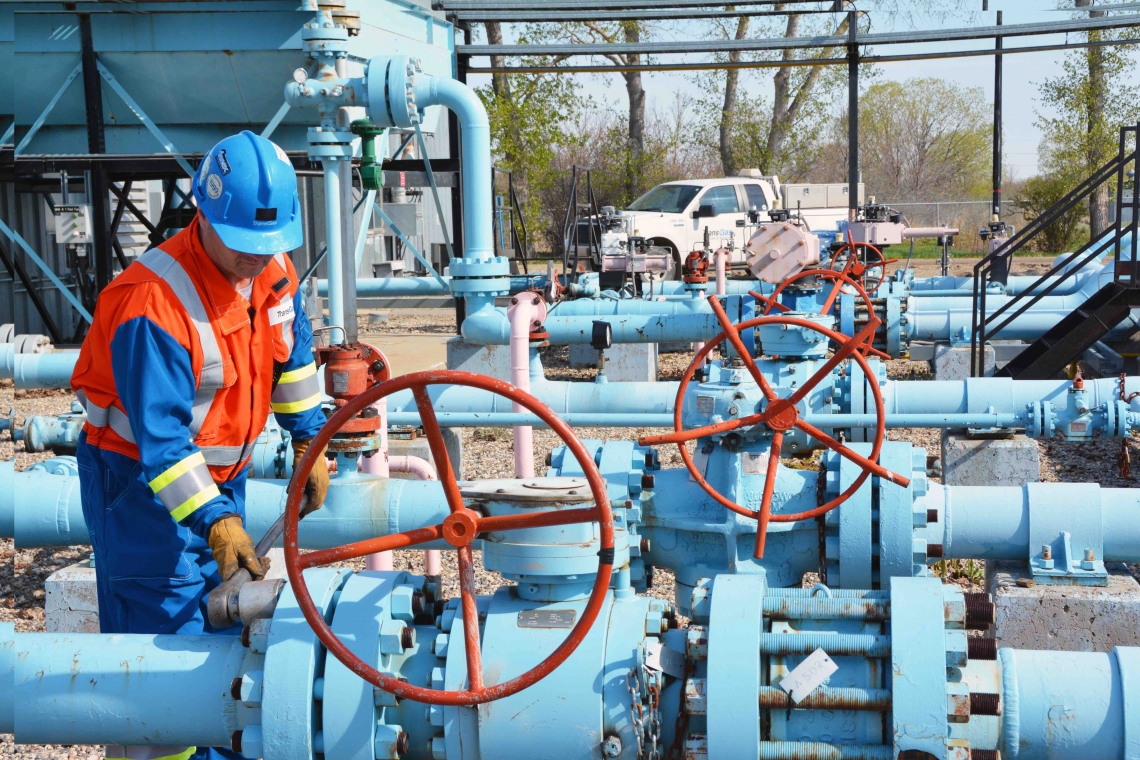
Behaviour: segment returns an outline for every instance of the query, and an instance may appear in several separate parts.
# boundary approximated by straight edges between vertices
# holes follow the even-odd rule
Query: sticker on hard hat
[[[226,150],[223,149],[217,152],[217,158],[218,166],[222,176],[226,176],[232,171],[226,155]]]
[[[211,157],[208,152],[204,157],[200,167],[199,180],[204,180],[209,172],[211,165]]]
[[[278,157],[278,158],[284,162],[291,164],[289,157],[283,149],[275,143],[272,143]]]
[[[221,196],[223,189],[223,183],[220,176],[216,173],[208,175],[206,183],[206,190],[207,194],[210,199],[216,200]]]

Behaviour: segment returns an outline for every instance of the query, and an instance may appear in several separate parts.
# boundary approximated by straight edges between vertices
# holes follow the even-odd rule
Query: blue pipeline
[[[612,343],[683,342],[708,341],[722,330],[708,303],[702,298],[667,301],[584,299],[559,303],[551,309],[544,323],[552,344],[587,344],[591,342],[592,326],[595,321],[606,321],[612,326]],[[490,345],[504,345],[509,343],[509,323],[504,310],[496,309],[489,299],[468,297],[469,312],[462,326],[463,337],[470,343]],[[739,320],[742,306],[740,297],[729,296],[724,307],[734,322]]]
[[[943,486],[931,482],[927,494],[916,501],[916,506],[940,511],[940,521],[925,528],[928,543],[943,545],[946,558],[1010,560],[1024,561],[1039,548],[1030,546],[1033,516],[1043,519],[1050,515],[1063,514],[1072,508],[1073,488],[1058,484],[1052,487],[1042,484],[1009,487],[987,486]],[[1134,489],[1113,489],[1100,488],[1098,492],[1104,556],[1097,559],[1112,562],[1134,562],[1133,557],[1140,556],[1140,494]],[[1081,503],[1082,509],[1094,510],[1099,505]],[[1090,486],[1080,495],[1095,498]]]
[[[180,746],[229,746],[233,732],[242,727],[233,698],[227,699],[232,681],[243,674],[243,662],[250,653],[237,636],[50,634],[8,636],[15,665],[9,701],[0,695],[0,708],[7,707],[7,714],[0,712],[0,730],[14,731],[17,743],[89,744],[109,741],[133,745]],[[6,647],[4,631],[0,629],[0,651]]]
[[[362,278],[357,280],[357,297],[445,296],[450,295],[450,290],[445,288],[434,277],[392,277],[388,278]],[[516,294],[530,290],[541,289],[546,286],[547,279],[545,275],[511,275],[510,280],[510,294]],[[317,286],[319,296],[327,296],[328,280],[320,279]],[[443,276],[444,282],[450,282],[450,276]]]
[[[71,376],[79,354],[73,351],[46,353],[48,354],[15,354],[13,344],[2,344],[0,348],[0,378],[13,379],[16,389],[47,388],[69,388]]]
[[[299,539],[304,548],[327,548],[369,537],[380,536],[442,522],[449,512],[439,483],[383,478],[346,472],[332,479],[325,507],[302,520]],[[12,462],[0,462],[0,538],[14,538],[18,547],[84,545],[90,542],[83,514],[79,477],[72,475],[57,475],[38,470],[14,473]],[[261,537],[284,511],[288,480],[251,480],[247,483],[246,506],[246,524],[251,535]],[[442,543],[426,548],[445,548]]]
[[[1140,647],[1115,647],[1112,652],[1100,653],[1001,649],[999,653],[1002,703],[1001,740],[998,747],[1004,757],[1020,760],[1042,760],[1060,758],[1133,758],[1137,756],[1137,706],[1140,702]]]
[[[903,414],[965,414],[973,412],[983,412],[1001,414],[1023,414],[1028,404],[1049,401],[1060,413],[1066,408],[1068,393],[1073,384],[1066,380],[1014,380],[1010,378],[973,378],[960,381],[887,381],[882,387],[885,410],[888,415]],[[1119,400],[1119,379],[1102,378],[1084,381],[1089,408]],[[1126,396],[1135,391],[1140,391],[1140,377],[1127,377],[1125,383]],[[1134,399],[1131,406],[1132,411],[1140,411],[1140,399]]]
[[[905,333],[909,340],[949,341],[955,335],[968,334],[972,326],[973,312],[970,308],[953,310],[943,308],[932,311],[910,311],[901,318],[906,326]],[[988,334],[988,338],[1034,341],[1070,314],[1072,310],[1039,310],[1034,308],[1016,318],[1007,326],[995,333]],[[1108,340],[1124,339],[1140,328],[1140,310],[1133,310],[1132,314],[1106,336]],[[935,302],[942,299],[930,299]]]

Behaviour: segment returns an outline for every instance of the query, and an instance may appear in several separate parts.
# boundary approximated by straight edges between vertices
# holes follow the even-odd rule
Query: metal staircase
[[[1032,285],[991,313],[986,309],[986,293],[990,282],[1006,282],[1016,252],[1022,249],[1062,214],[1088,198],[1100,187],[1115,180],[1118,198],[1124,199],[1126,170],[1136,168],[1139,125],[1120,128],[1119,153],[1089,178],[978,263],[974,269],[971,369],[973,376],[984,375],[984,349],[987,339],[998,336],[1000,332],[1087,264],[1112,251],[1114,264],[1113,279],[996,373],[1018,379],[1048,379],[1055,376],[1118,325],[1133,308],[1140,307],[1140,261],[1137,254],[1138,193],[1118,204],[1114,226],[1104,235],[1094,239],[1058,262]],[[1128,222],[1121,221],[1131,209]]]

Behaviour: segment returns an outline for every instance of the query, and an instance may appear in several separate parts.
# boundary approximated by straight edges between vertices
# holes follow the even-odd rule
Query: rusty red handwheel
[[[854,337],[848,337],[803,318],[786,316],[766,316],[732,324],[716,296],[709,296],[708,300],[724,330],[698,351],[681,380],[675,402],[674,433],[639,438],[640,445],[677,443],[682,460],[697,484],[718,503],[734,512],[758,521],[754,557],[763,558],[768,522],[792,522],[813,518],[830,511],[848,499],[873,474],[903,487],[909,486],[909,479],[888,470],[877,463],[885,435],[885,410],[880,390],[875,382],[868,382],[875,403],[877,422],[874,443],[869,457],[863,457],[800,417],[798,405],[840,362],[849,357],[859,363],[868,379],[876,377],[866,359],[857,350],[864,343],[872,340],[879,323],[873,315],[869,324]],[[860,467],[861,471],[852,484],[835,498],[819,507],[799,513],[770,514],[784,433],[796,428]],[[761,424],[766,424],[773,432],[760,508],[755,510],[744,507],[728,499],[709,484],[695,465],[685,445],[687,441]],[[683,430],[682,414],[687,386],[711,350],[726,339],[730,342],[761,389],[766,401],[763,411],[728,421],[689,430]],[[778,397],[743,344],[738,330],[773,324],[808,328],[824,335],[838,344],[839,348],[810,378],[786,398]]]
[[[846,273],[827,270],[804,270],[781,282],[770,296],[764,296],[754,291],[749,291],[749,295],[766,304],[764,315],[769,316],[775,307],[785,312],[791,310],[779,302],[778,297],[790,284],[808,277],[818,277],[835,281],[835,285],[827,297],[819,313],[826,314],[831,312],[843,286],[849,286],[855,289],[856,293],[863,298],[868,310],[868,314],[874,314],[870,296],[860,283],[850,277]],[[873,354],[884,359],[890,359],[889,355],[872,347],[868,344],[859,349],[864,355]]]
[[[308,623],[329,652],[364,680],[399,697],[430,704],[461,706],[477,705],[515,694],[539,681],[564,662],[582,642],[602,608],[610,582],[614,555],[614,523],[605,484],[594,462],[569,425],[536,398],[500,380],[467,372],[441,370],[412,373],[374,385],[339,409],[320,430],[293,475],[288,491],[285,525],[285,563],[293,592]],[[442,539],[457,549],[468,684],[462,691],[443,690],[414,686],[376,669],[353,654],[330,629],[305,586],[303,569],[389,550],[405,548]],[[412,390],[451,514],[440,524],[303,554],[299,550],[297,538],[299,507],[304,487],[316,457],[342,425],[367,406],[395,392],[407,389]],[[599,567],[591,594],[581,616],[566,638],[545,660],[526,672],[501,684],[485,685],[483,681],[471,544],[480,534],[595,521],[600,527]],[[559,435],[582,468],[595,501],[595,507],[490,517],[465,507],[426,386],[443,384],[474,387],[506,397],[537,416]]]
[[[885,267],[899,259],[887,259],[877,247],[868,243],[857,241],[851,241],[844,244],[833,253],[827,268],[832,271],[839,271],[859,279],[863,286],[867,288],[868,277],[867,272],[878,269],[882,271],[871,290],[875,290],[886,276]],[[842,261],[842,266],[837,270],[836,264]],[[851,251],[847,256],[843,255],[846,251]]]

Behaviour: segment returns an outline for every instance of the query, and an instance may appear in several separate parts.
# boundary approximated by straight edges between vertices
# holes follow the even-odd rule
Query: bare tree
[[[1106,90],[1106,81],[1103,49],[1094,46],[1088,49],[1087,55],[1088,71],[1088,113],[1086,129],[1090,137],[1104,130]],[[1109,227],[1109,185],[1103,182],[1091,195],[1089,201],[1089,222],[1091,237],[1095,238]],[[1104,163],[1108,159],[1104,154],[1102,141],[1088,139],[1088,166],[1095,167]],[[1103,35],[1098,31],[1089,31],[1088,36],[1090,42],[1099,41]],[[1076,0],[1075,5],[1077,9],[1092,6],[1092,0]],[[1089,18],[1103,17],[1108,14],[1104,11],[1089,11]]]
[[[737,92],[740,70],[736,68],[729,68],[726,72],[725,94],[721,114],[719,133],[719,144],[722,167],[725,176],[734,176],[738,169],[735,158],[732,141],[732,131],[737,103]],[[750,16],[741,16],[738,20],[735,39],[742,40],[747,37],[750,23]],[[740,50],[732,50],[727,57],[730,64],[739,62],[741,55]],[[729,11],[734,6],[728,6]]]

